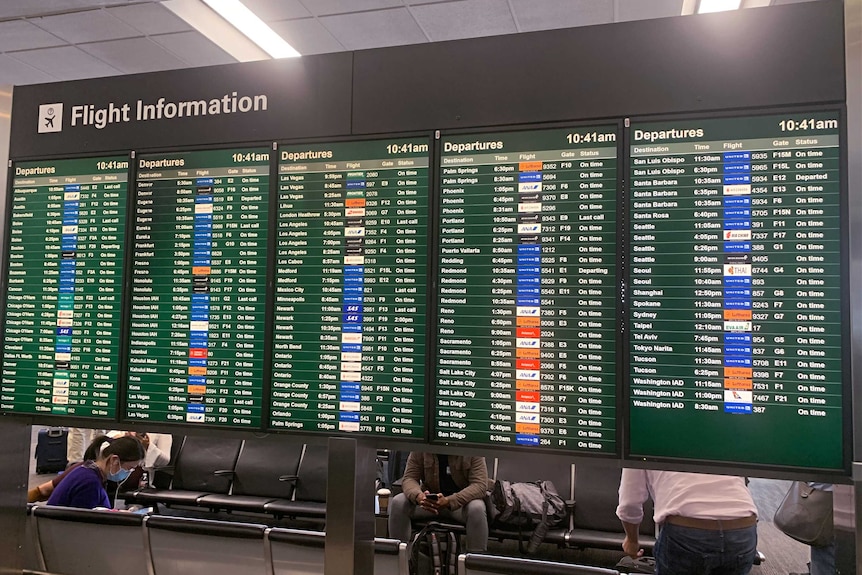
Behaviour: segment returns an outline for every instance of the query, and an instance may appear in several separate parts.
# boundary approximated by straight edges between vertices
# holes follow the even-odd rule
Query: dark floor
[[[790,481],[771,480],[752,478],[750,484],[750,488],[758,508],[760,520],[758,524],[758,550],[766,556],[768,561],[752,570],[752,575],[786,575],[793,572],[807,572],[808,547],[789,538],[779,531],[771,521],[775,511],[790,486]],[[544,545],[534,557],[550,560],[606,567],[613,567],[623,555],[622,551],[558,549],[550,545]],[[500,543],[492,541],[489,545],[489,552],[497,554],[519,556],[517,542]],[[35,460],[31,457],[29,489],[51,479],[54,475],[35,475]],[[34,450],[37,430],[34,428],[32,444]]]

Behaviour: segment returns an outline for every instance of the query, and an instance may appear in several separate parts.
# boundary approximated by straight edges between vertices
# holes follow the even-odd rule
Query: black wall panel
[[[349,134],[353,53],[339,53],[330,55],[179,70],[70,82],[16,87],[13,107],[10,158],[41,157],[84,152],[216,144]],[[263,111],[153,120],[112,123],[98,130],[92,125],[69,125],[72,106],[93,104],[97,108],[127,103],[131,106],[130,117],[134,117],[136,101],[141,99],[147,104],[154,104],[163,96],[167,102],[216,99],[236,92],[238,96],[267,95],[267,109]],[[37,133],[39,104],[64,103],[64,131],[53,133]]]
[[[672,18],[357,52],[355,56],[353,132],[362,133],[493,125],[810,103],[844,100],[842,2],[826,1],[679,18]]]
[[[61,154],[350,135],[700,111],[844,101],[843,3],[839,0],[822,1],[680,18],[671,18],[317,56],[29,86],[16,87],[10,157],[43,157]],[[107,124],[104,128],[69,125],[71,106],[94,103],[96,108],[135,102],[178,101],[217,98],[235,92],[241,95],[267,94],[268,111]],[[39,104],[64,103],[64,131],[46,134],[37,133]]]

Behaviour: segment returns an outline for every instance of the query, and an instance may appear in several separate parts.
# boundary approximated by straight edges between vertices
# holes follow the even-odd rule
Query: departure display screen
[[[437,351],[435,363],[434,440],[555,449],[593,453],[616,453],[617,203],[617,125],[447,136],[441,142],[439,215]]]
[[[424,440],[425,348],[428,249],[429,141],[426,137],[281,147],[279,151],[277,231],[270,427],[330,433],[356,433]]]
[[[118,363],[120,352],[124,248],[129,160],[124,156],[15,163],[12,175],[8,262],[0,411],[8,412],[116,419]]]
[[[629,364],[630,453],[634,456],[684,458],[819,468],[842,468],[842,332],[839,119],[837,112],[798,113],[632,124],[630,149]]]
[[[132,420],[185,423],[248,428],[261,427],[264,365],[270,153],[265,147],[146,155],[138,158],[136,191],[132,208],[131,283],[126,418]]]

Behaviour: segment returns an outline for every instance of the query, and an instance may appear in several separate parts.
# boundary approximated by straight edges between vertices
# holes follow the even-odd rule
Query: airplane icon
[[[62,130],[62,120],[63,106],[60,102],[53,104],[48,104],[40,105],[39,111],[38,133],[53,132],[58,132]]]

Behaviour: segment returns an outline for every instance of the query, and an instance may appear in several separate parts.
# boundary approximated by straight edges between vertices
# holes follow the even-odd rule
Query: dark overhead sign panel
[[[123,150],[270,140],[343,134],[350,133],[350,99],[352,79],[352,54],[342,53],[323,56],[171,71],[74,82],[16,87],[10,157],[21,158],[86,151]]]

